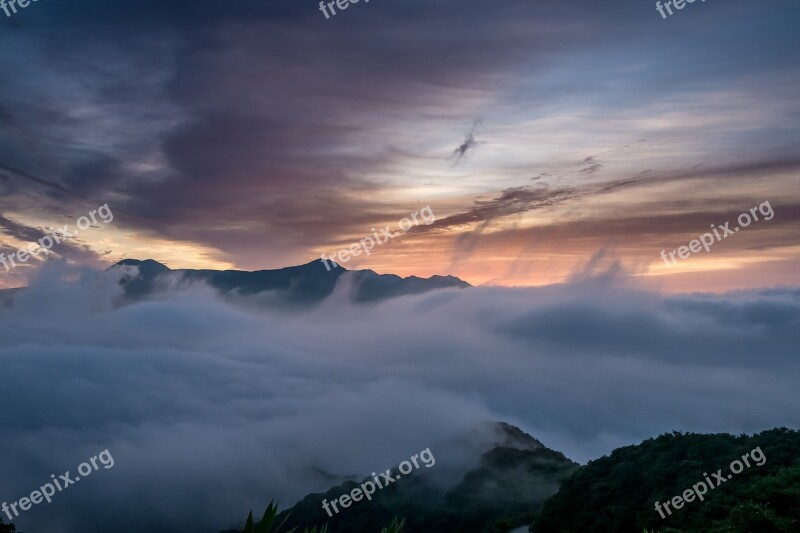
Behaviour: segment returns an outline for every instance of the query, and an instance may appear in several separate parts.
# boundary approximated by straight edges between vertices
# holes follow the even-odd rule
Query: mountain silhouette
[[[332,294],[341,277],[346,276],[353,286],[353,299],[358,302],[376,301],[399,296],[418,294],[437,289],[470,287],[469,283],[452,276],[434,276],[427,278],[412,276],[404,278],[391,274],[379,274],[371,270],[348,270],[338,265],[329,270],[322,261],[316,260],[306,264],[273,270],[246,271],[232,270],[220,271],[216,270],[172,269],[152,259],[143,260],[125,259],[110,268],[137,267],[138,275],[123,281],[127,297],[134,299],[139,299],[155,293],[170,283],[185,283],[200,282],[205,283],[226,295],[249,296],[269,292],[290,303],[303,304],[314,304]]]

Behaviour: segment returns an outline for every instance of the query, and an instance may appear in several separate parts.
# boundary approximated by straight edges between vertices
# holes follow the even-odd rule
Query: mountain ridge
[[[342,276],[350,276],[354,285],[353,299],[358,302],[371,302],[399,296],[418,294],[438,289],[472,287],[469,283],[450,275],[436,275],[425,278],[410,276],[405,278],[392,274],[379,274],[372,270],[349,270],[337,265],[329,270],[320,259],[305,264],[274,269],[253,271],[200,269],[173,269],[153,259],[136,259],[126,258],[112,265],[109,269],[132,267],[138,268],[138,277],[125,279],[122,283],[129,298],[138,299],[158,292],[162,280],[169,276],[181,282],[204,282],[223,294],[236,294],[242,296],[251,296],[273,291],[278,298],[293,304],[311,304],[319,302],[331,294]]]

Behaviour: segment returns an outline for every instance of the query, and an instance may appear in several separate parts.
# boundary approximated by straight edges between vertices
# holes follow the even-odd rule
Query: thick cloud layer
[[[800,427],[796,349],[800,331],[800,289],[787,289],[713,296],[667,297],[635,289],[615,276],[601,276],[539,289],[479,288],[441,291],[367,306],[350,304],[346,284],[318,308],[301,313],[238,306],[221,300],[202,286],[157,300],[116,308],[116,274],[49,265],[27,291],[19,292],[14,306],[0,309],[2,430],[0,436],[0,503],[25,496],[48,480],[107,448],[116,460],[113,469],[103,469],[27,512],[15,523],[26,532],[105,532],[112,521],[152,531],[218,531],[275,497],[287,506],[308,492],[326,489],[341,477],[386,469],[430,446],[440,465],[455,460],[442,445],[485,420],[508,420],[576,460],[583,461],[668,430],[751,432],[782,425]]]

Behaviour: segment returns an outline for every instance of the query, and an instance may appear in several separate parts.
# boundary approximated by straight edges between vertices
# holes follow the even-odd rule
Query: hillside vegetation
[[[707,533],[775,533],[800,531],[800,432],[783,429],[775,429],[752,436],[734,436],[727,434],[668,434],[620,449],[579,469],[564,482],[559,492],[545,503],[542,514],[534,523],[535,533],[576,533],[608,531],[641,533],[646,527],[649,531]],[[709,491],[702,502],[696,499],[662,519],[654,506],[656,501],[664,502],[682,493],[721,468],[726,477],[730,473],[729,464],[758,446],[767,459],[763,466],[754,465]]]

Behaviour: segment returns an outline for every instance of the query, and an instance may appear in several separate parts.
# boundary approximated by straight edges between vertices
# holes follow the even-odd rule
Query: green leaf
[[[268,506],[256,530],[256,533],[269,533],[272,531],[273,523],[277,514],[277,506],[271,501]]]
[[[245,533],[254,533],[253,528],[253,521],[252,510],[251,510],[248,516],[245,527],[244,532]]]
[[[398,523],[398,519],[399,518],[395,517],[392,522],[387,528],[383,528],[381,533],[401,533],[402,530],[405,524],[405,519],[404,519]]]

